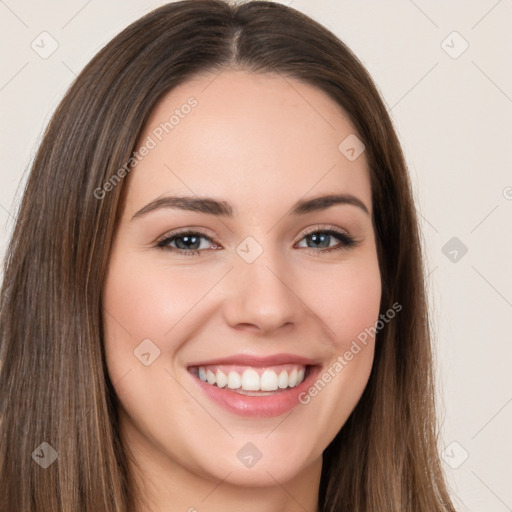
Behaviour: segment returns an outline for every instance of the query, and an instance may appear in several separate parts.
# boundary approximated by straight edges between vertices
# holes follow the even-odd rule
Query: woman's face
[[[174,89],[155,108],[138,143],[137,164],[127,177],[103,295],[106,354],[109,374],[120,402],[120,417],[123,439],[140,465],[153,479],[171,474],[209,481],[205,491],[220,481],[248,487],[319,478],[322,453],[346,421],[365,388],[373,362],[374,338],[363,334],[378,321],[381,287],[372,216],[371,189],[366,159],[349,119],[325,93],[301,82],[275,75],[226,70],[219,75],[205,74]],[[339,201],[309,201],[327,195],[340,195]],[[190,198],[178,202],[175,196]]]

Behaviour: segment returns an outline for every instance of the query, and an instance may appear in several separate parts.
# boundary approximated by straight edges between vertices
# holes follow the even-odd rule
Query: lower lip
[[[299,396],[309,388],[321,369],[319,366],[310,366],[308,372],[307,376],[302,383],[295,387],[283,391],[279,391],[272,395],[260,396],[247,396],[228,389],[230,388],[219,388],[204,382],[194,375],[192,377],[199,387],[209,398],[228,411],[240,416],[253,417],[276,417],[288,412],[300,403]]]

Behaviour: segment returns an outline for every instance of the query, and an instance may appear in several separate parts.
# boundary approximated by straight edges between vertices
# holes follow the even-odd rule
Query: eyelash
[[[318,249],[309,247],[300,248],[313,253],[328,253],[350,248],[355,246],[359,243],[355,239],[333,226],[329,229],[321,229],[315,228],[305,233],[300,240],[301,241],[306,237],[313,234],[326,234],[339,239],[341,244],[331,247]],[[196,236],[204,238],[217,245],[212,239],[203,233],[194,231],[188,231],[184,230],[166,234],[165,237],[157,241],[155,247],[165,251],[170,251],[185,256],[191,256],[200,255],[204,250],[197,249],[195,250],[187,250],[171,247],[167,244],[183,236],[188,235]]]

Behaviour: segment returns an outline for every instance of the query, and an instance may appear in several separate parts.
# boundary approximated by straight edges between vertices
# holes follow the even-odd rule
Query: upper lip
[[[309,365],[318,365],[319,361],[293,354],[280,353],[278,354],[264,356],[245,354],[239,354],[208,360],[200,361],[188,364],[189,367],[194,367],[216,365],[235,365],[255,367],[275,366],[283,364],[298,364],[306,366]]]

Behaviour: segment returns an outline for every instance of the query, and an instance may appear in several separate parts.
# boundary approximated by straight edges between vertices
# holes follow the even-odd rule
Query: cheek
[[[381,297],[381,278],[377,261],[372,259],[367,262],[362,261],[340,267],[334,271],[330,270],[325,277],[317,279],[315,287],[309,287],[308,298],[309,303],[314,311],[322,321],[329,335],[328,342],[334,345],[336,352],[345,351],[352,341],[369,328],[375,326],[379,313]]]
[[[145,262],[143,257],[122,261],[113,260],[105,285],[103,299],[107,315],[107,324],[111,324],[111,330],[121,332],[125,338],[129,335],[133,342],[146,338],[169,339],[169,332],[194,306],[209,288],[211,279],[201,271],[183,271],[178,265],[173,268]]]
[[[329,335],[328,343],[329,360],[313,384],[301,398],[302,402],[319,424],[326,425],[325,435],[318,442],[318,449],[324,449],[325,439],[332,439],[346,421],[359,400],[367,384],[373,363],[375,335],[374,329],[379,316],[381,296],[381,277],[376,257],[369,255],[368,259],[362,258],[340,266],[334,272],[329,268],[329,275],[316,280],[317,285],[309,294],[310,303],[315,305],[314,309]]]
[[[199,310],[208,302],[200,300],[219,279],[214,271],[199,266],[186,268],[176,262],[171,266],[161,261],[150,263],[146,253],[121,255],[113,252],[104,287],[103,298],[104,338],[106,361],[111,380],[114,384],[131,371],[129,379],[142,378],[137,372],[144,368],[140,360],[136,359],[136,353],[147,353],[146,346],[153,353],[159,355],[149,367],[152,368],[173,362],[179,349],[190,334],[196,324],[204,323],[204,315],[197,316]],[[144,373],[148,379],[152,373]]]

